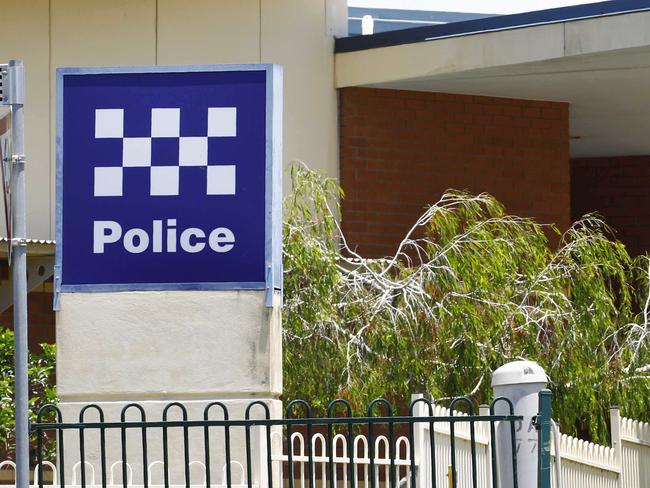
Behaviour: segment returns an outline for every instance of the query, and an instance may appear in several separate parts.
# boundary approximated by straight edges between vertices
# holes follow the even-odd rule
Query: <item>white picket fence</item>
[[[557,465],[555,458],[557,446],[553,444],[553,488],[650,488],[650,424],[620,417],[618,409],[611,409],[612,446],[602,446],[561,434],[559,440],[561,486],[557,485],[555,478]],[[317,432],[308,440],[301,432],[294,432],[291,437],[294,488],[310,488],[308,445],[310,441],[314,469],[312,473],[313,487],[329,486],[330,470],[325,436]],[[348,486],[350,455],[355,466],[355,486],[359,488],[371,487],[371,465],[369,439],[363,435],[356,435],[350,447],[345,436],[338,434],[333,438],[334,448],[334,486],[343,487]],[[477,480],[479,488],[491,488],[491,452],[489,422],[474,423]],[[457,488],[472,487],[470,427],[468,423],[457,423],[455,427]],[[449,486],[449,467],[451,463],[451,440],[449,423],[434,423],[436,485],[440,488]],[[413,437],[418,486],[432,488],[431,464],[425,461],[430,459],[429,422],[416,423]],[[396,479],[400,488],[411,486],[411,440],[404,435],[394,439]],[[385,434],[374,438],[375,483],[378,488],[388,487],[390,476],[389,441]],[[272,446],[279,451],[271,454],[277,471],[280,485],[287,486],[287,479],[289,455],[277,447],[282,445],[279,432],[272,432]],[[232,460],[231,464],[233,488],[247,487],[244,464]],[[150,488],[162,488],[162,460],[149,463]],[[122,466],[119,461],[109,465],[107,485],[112,488],[122,488],[121,472]],[[205,473],[205,466],[200,460],[191,461],[192,468],[192,488],[205,487],[205,479],[196,473]],[[0,463],[0,482],[6,486],[12,486],[14,464],[9,460]],[[45,486],[57,487],[57,467],[48,462],[43,468]],[[87,488],[100,488],[97,471],[90,463],[86,463]],[[72,477],[65,487],[80,488],[80,466],[78,462],[72,469]],[[226,470],[224,465],[219,473],[213,474],[212,487],[226,487]],[[452,413],[446,407],[434,406],[434,416],[448,416]],[[141,484],[130,482],[132,468],[127,465],[128,487],[142,488]],[[34,470],[34,487],[38,484],[37,469]],[[182,488],[186,485],[171,484],[171,488]],[[488,415],[487,410],[482,408],[480,415]],[[453,415],[464,416],[459,411]]]
[[[362,434],[354,437],[352,448],[352,463],[357,468],[353,474],[355,485],[359,488],[365,488],[371,486],[370,459],[370,448],[368,438]],[[292,461],[294,468],[294,487],[299,488],[306,488],[310,485],[308,475],[308,468],[307,441],[301,433],[292,433],[293,442]],[[313,456],[314,469],[312,474],[315,486],[330,482],[329,459],[325,437],[321,434],[314,434],[311,445]],[[337,468],[333,470],[335,486],[348,486],[349,479],[350,453],[346,436],[338,434],[333,437],[334,463]],[[376,486],[386,486],[386,480],[390,479],[389,439],[385,436],[381,435],[375,438],[374,451],[379,454],[373,457],[376,468],[374,473]],[[401,480],[401,484],[410,486],[410,440],[404,436],[399,436],[395,441],[395,456],[394,463],[397,481]],[[273,455],[272,459],[285,465],[289,462],[288,453],[278,453]],[[286,486],[287,480],[283,479],[281,486]]]
[[[610,410],[612,446],[605,446],[584,441],[564,434],[560,434],[560,458],[563,488],[641,488],[650,487],[650,424],[627,418],[621,418],[617,407]],[[555,476],[556,466],[554,462],[553,475]],[[552,453],[555,455],[555,445]]]

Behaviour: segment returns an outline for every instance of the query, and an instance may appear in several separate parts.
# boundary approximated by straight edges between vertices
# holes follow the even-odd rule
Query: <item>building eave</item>
[[[424,42],[440,39],[473,35],[544,25],[569,22],[586,19],[621,15],[650,10],[650,0],[613,0],[601,2],[514,14],[493,16],[465,21],[430,25],[369,35],[340,38],[335,41],[335,52],[340,53],[360,51],[371,49]]]

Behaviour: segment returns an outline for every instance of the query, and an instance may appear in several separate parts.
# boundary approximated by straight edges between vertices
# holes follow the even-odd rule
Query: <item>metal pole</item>
[[[12,145],[13,149],[12,168],[12,191],[11,200],[13,227],[11,268],[12,266],[13,296],[13,312],[15,359],[15,424],[16,446],[16,488],[25,488],[29,487],[29,462],[28,347],[26,241],[26,219],[24,157],[24,117],[23,110],[24,78],[23,62],[19,60],[11,60],[8,67],[10,95],[10,102],[12,110]]]

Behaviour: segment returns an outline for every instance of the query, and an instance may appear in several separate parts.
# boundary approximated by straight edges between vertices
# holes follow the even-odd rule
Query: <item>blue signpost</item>
[[[60,292],[213,289],[266,289],[269,305],[274,291],[281,288],[281,70],[273,65],[236,65],[228,66],[185,66],[181,67],[58,69],[57,202],[57,247],[55,281],[57,297]]]

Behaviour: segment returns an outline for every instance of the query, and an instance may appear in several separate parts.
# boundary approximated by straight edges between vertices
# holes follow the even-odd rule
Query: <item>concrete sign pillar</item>
[[[276,307],[266,307],[263,291],[248,290],[244,291],[189,291],[90,293],[64,293],[61,297],[61,309],[57,314],[57,390],[64,421],[78,421],[80,410],[89,403],[98,404],[103,410],[107,421],[119,421],[122,408],[133,401],[144,407],[148,420],[161,421],[163,409],[171,402],[180,402],[187,407],[189,420],[201,420],[207,403],[220,399],[227,407],[231,419],[242,419],[249,402],[262,399],[270,408],[272,416],[281,417],[282,365],[280,297],[276,295]],[[172,483],[184,484],[181,429],[170,429],[170,474]],[[161,482],[162,467],[155,463],[163,460],[161,429],[150,429],[148,433],[148,463],[152,468],[154,478]],[[128,438],[129,465],[136,484],[142,482],[140,431],[130,430]],[[223,435],[220,429],[213,429],[211,470],[218,481],[222,478],[224,464]],[[66,434],[66,477],[80,476],[79,467],[73,467],[80,460],[77,433]],[[234,428],[232,435],[234,477],[245,465],[244,430]],[[86,457],[98,476],[100,463],[98,432],[86,431]],[[120,431],[107,432],[107,457],[109,467],[121,459]],[[190,430],[190,461],[203,461],[203,430]],[[199,464],[192,467],[193,483],[200,483],[204,475]],[[180,409],[170,409],[170,420],[181,420]],[[115,465],[113,476],[117,483],[121,482],[121,466]],[[138,412],[130,409],[126,420],[141,420]],[[99,419],[94,411],[88,411],[85,420],[95,422]],[[220,419],[222,414],[216,409],[211,418]],[[261,410],[254,410],[254,417],[263,417]],[[258,451],[256,456],[263,459],[263,454]]]
[[[226,405],[231,419],[243,419],[247,404],[259,399],[269,406],[272,416],[281,417],[282,367],[281,307],[282,299],[281,238],[281,70],[274,65],[60,69],[58,75],[57,200],[57,255],[55,273],[58,394],[64,421],[76,422],[83,407],[91,402],[102,407],[106,421],[119,421],[123,407],[135,401],[143,407],[148,421],[161,421],[163,409],[172,401],[184,404],[189,420],[202,420],[204,407],[217,399]],[[182,429],[169,429],[170,483],[184,483]],[[126,439],[129,466],[127,475],[137,484],[143,480],[141,433],[130,430]],[[203,483],[203,429],[190,429],[189,448],[193,484]],[[117,484],[122,482],[120,430],[107,433],[107,468]],[[153,483],[162,476],[161,428],[148,431],[148,461]],[[65,438],[66,476],[79,478],[79,440],[72,434]],[[237,484],[238,471],[245,472],[244,431],[233,429],[233,483]],[[99,483],[99,432],[86,432],[85,458]],[[223,471],[223,436],[215,428],[211,475],[220,484]],[[182,409],[174,407],[168,413],[170,421],[182,419]],[[140,420],[140,412],[130,408],[126,420]],[[98,421],[96,411],[88,410],[85,421]],[[263,416],[260,408],[251,416]]]

